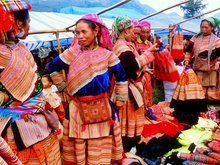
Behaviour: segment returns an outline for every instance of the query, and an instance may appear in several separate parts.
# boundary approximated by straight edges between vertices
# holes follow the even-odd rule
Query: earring
[[[22,28],[20,32],[16,34],[17,39],[18,38],[22,38],[24,35],[24,29]]]
[[[98,44],[98,39],[97,35],[95,39],[97,46],[99,43]]]
[[[125,33],[125,39],[128,40],[130,36],[129,34]]]

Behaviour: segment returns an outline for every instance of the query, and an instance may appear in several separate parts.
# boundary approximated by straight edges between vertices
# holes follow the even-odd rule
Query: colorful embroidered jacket
[[[140,55],[138,53],[134,44],[130,42],[125,41],[125,40],[120,39],[118,40],[117,40],[113,48],[113,52],[118,56],[126,72],[127,77],[135,80],[136,79],[141,75],[142,71],[143,68],[148,64],[154,60],[154,56],[153,55],[150,51],[146,50],[145,52]]]
[[[38,142],[43,140],[50,134],[51,130],[48,125],[44,115],[38,113],[42,111],[41,106],[44,110],[45,102],[44,98],[42,94],[42,84],[40,78],[37,73],[37,66],[32,56],[31,52],[27,49],[23,43],[16,43],[18,44],[6,45],[0,45],[0,126],[0,134],[5,131],[9,122],[12,129],[15,141],[19,150],[26,148]]]
[[[189,44],[185,49],[185,61],[187,61],[191,60],[192,57],[193,59],[197,56],[202,58],[206,58],[208,57],[209,45],[212,39],[213,41],[213,42],[211,46],[211,50],[212,50],[210,57],[210,64],[212,65],[216,63],[214,62],[220,61],[220,38],[219,38],[215,35],[211,35],[205,36],[199,35],[201,36],[195,37],[195,36],[191,39]],[[214,37],[211,37],[212,36]]]
[[[123,101],[127,101],[127,79],[123,68],[119,60],[116,55],[106,49],[99,47],[94,50],[81,50],[79,45],[76,44],[65,51],[59,56],[54,59],[49,65],[49,72],[59,71],[60,69],[65,68],[66,65],[69,65],[68,80],[67,91],[70,96],[85,96],[96,95],[107,92],[109,91],[110,79],[110,73],[114,73],[116,80],[116,91],[117,99]]]
[[[137,39],[137,40],[136,44],[135,42],[136,48],[139,54],[145,53],[143,52],[145,51],[150,47],[152,46],[152,43],[149,41],[148,40],[144,41],[141,40],[140,35]]]

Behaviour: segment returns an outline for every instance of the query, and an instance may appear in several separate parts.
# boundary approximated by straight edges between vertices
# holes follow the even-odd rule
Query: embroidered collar
[[[143,40],[139,37],[141,36],[138,36],[137,41],[139,44],[143,43],[147,45],[149,41],[148,40],[142,41]]]

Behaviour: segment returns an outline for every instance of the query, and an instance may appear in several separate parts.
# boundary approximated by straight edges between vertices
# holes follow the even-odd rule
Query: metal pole
[[[124,0],[120,2],[105,9],[97,13],[97,15],[100,15],[108,11],[120,6],[130,1],[131,0]]]
[[[120,6],[130,1],[131,0],[124,0],[120,2],[105,9],[95,14],[100,15],[108,11]],[[71,27],[75,26],[75,22],[74,24],[66,28],[67,29],[71,28]]]
[[[179,3],[164,9],[158,12],[156,12],[147,16],[140,19],[137,21],[141,21],[148,18],[156,15],[170,9],[181,5],[189,2],[191,0],[186,0],[186,1]]]
[[[192,17],[188,19],[182,21],[176,24],[174,24],[174,26],[178,25],[191,20],[199,17],[213,12],[219,10],[220,8],[216,8],[216,9],[210,11],[199,15],[197,16]]]

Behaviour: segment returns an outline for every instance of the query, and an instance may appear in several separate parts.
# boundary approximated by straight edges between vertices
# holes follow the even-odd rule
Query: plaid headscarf
[[[122,32],[127,28],[133,26],[133,24],[131,20],[126,16],[122,17],[117,17],[114,22],[112,26],[112,33],[111,35],[113,43],[115,43],[121,33]]]
[[[0,0],[0,43],[2,43],[4,44],[7,39],[7,37],[6,33],[10,31],[10,38],[15,38],[15,34],[19,32],[19,31],[16,25],[15,26],[14,15],[13,13],[20,10],[29,10],[32,8],[30,4],[29,3],[18,0]]]
[[[98,34],[98,35],[100,38],[100,44],[101,44],[100,46],[104,48],[110,49],[112,48],[112,44],[108,28],[107,27],[102,21],[103,20],[99,19],[97,14],[87,14],[85,15],[81,18],[78,20],[88,20],[94,22],[96,25],[97,26],[101,29],[100,30]]]

